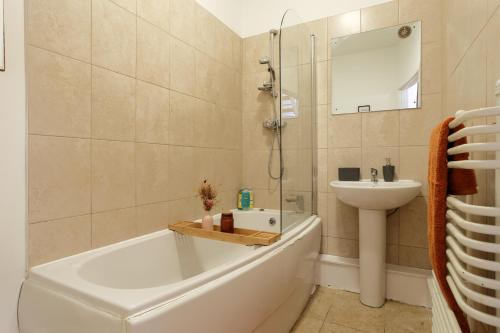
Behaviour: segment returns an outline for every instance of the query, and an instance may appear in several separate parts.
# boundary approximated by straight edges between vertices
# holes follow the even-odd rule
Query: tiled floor
[[[323,287],[319,287],[311,298],[309,304],[292,330],[293,333],[358,333],[362,332],[369,333],[377,333],[381,332],[392,333],[404,333],[411,332],[420,333],[431,332],[431,310],[425,308],[389,301],[381,308],[372,308],[362,305],[359,301],[359,294],[342,291]]]

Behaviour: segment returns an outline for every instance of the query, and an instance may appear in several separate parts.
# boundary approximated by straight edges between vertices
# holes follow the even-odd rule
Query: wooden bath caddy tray
[[[225,233],[220,231],[220,227],[214,225],[214,230],[212,231],[205,230],[201,228],[201,223],[185,221],[169,224],[168,228],[179,233],[187,235],[222,241],[246,245],[269,245],[279,240],[281,235],[277,233],[266,232],[248,229],[234,228],[234,233]]]

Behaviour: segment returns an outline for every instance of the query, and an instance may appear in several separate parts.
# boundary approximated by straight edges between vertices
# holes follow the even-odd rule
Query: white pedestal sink
[[[386,254],[386,210],[397,208],[404,205],[417,196],[421,187],[421,183],[410,180],[402,180],[389,182],[364,180],[355,182],[341,181],[334,181],[329,184],[334,188],[338,199],[349,205],[359,208],[360,291],[360,299],[363,304],[373,307],[380,307],[385,303],[386,280],[385,268]]]

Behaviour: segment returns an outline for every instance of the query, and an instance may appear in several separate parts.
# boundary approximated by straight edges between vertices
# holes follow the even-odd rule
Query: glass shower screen
[[[307,25],[303,24],[298,14],[293,10],[287,10],[282,19],[279,38],[279,55],[281,143],[282,162],[284,166],[284,172],[280,182],[281,216],[281,226],[282,232],[294,225],[303,221],[312,214],[313,200],[313,147],[315,143],[313,139],[313,118],[314,112],[312,79],[313,81],[314,56],[311,34]]]

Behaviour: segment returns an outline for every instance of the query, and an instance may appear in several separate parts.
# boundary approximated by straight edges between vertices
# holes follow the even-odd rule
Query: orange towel
[[[459,307],[447,283],[446,278],[447,273],[446,264],[446,243],[445,239],[446,235],[446,198],[448,194],[461,195],[468,195],[477,193],[477,185],[474,171],[463,169],[448,169],[447,164],[448,160],[447,149],[453,146],[464,144],[467,142],[466,138],[461,139],[453,143],[449,144],[447,139],[449,134],[461,129],[463,125],[453,130],[449,130],[448,124],[454,119],[450,117],[445,120],[432,131],[430,143],[428,179],[429,189],[428,220],[428,234],[429,252],[431,263],[442,292],[450,308],[454,313],[461,328],[463,333],[471,333],[466,317]],[[468,153],[450,156],[450,160],[463,160],[468,159]]]

